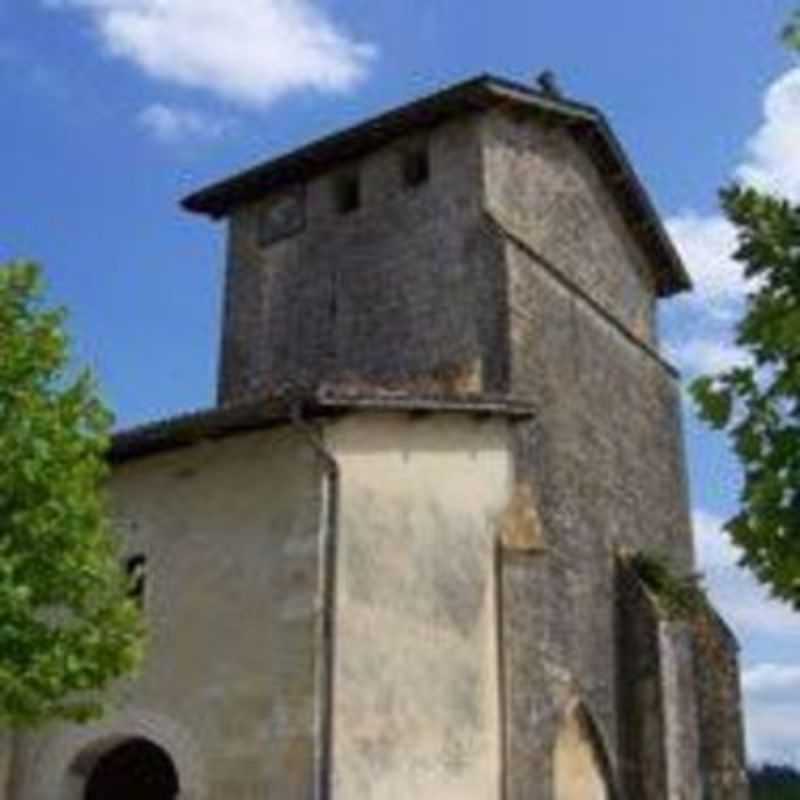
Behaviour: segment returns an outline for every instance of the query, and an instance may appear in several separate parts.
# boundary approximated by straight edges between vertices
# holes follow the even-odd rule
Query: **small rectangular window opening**
[[[428,149],[424,147],[420,147],[405,153],[403,161],[403,175],[406,188],[416,188],[428,182],[430,178],[430,161]]]
[[[337,179],[335,187],[335,195],[336,209],[339,214],[347,214],[353,212],[361,207],[361,188],[359,174],[348,174]]]
[[[126,575],[128,579],[128,596],[136,602],[139,607],[143,607],[145,591],[147,559],[145,555],[141,554],[137,554],[126,559],[124,567]]]

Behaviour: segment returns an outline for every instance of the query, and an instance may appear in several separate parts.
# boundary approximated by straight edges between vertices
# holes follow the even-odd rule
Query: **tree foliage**
[[[765,764],[748,770],[749,777],[752,794],[752,800],[796,800],[800,795],[800,772],[788,765]]]
[[[726,523],[726,529],[743,551],[743,562],[777,595],[800,609],[800,208],[775,197],[735,186],[722,192],[722,207],[739,232],[739,245],[734,258],[744,265],[744,274],[753,280],[754,289],[748,296],[745,313],[736,326],[736,341],[752,357],[749,364],[696,380],[691,388],[702,417],[715,428],[726,431],[743,468],[744,478],[739,513]]]
[[[141,654],[142,628],[136,605],[127,598],[127,586],[119,558],[119,545],[111,529],[103,485],[107,477],[106,454],[112,417],[98,398],[94,384],[88,372],[70,377],[68,340],[64,332],[64,310],[44,307],[41,271],[32,263],[14,262],[0,266],[0,724],[16,726],[33,725],[52,719],[84,720],[102,712],[101,690],[136,666]]]
[[[800,9],[794,11],[789,21],[785,26],[782,32],[782,38],[785,44],[792,49],[800,51]]]
[[[736,327],[736,341],[751,357],[750,364],[698,379],[690,387],[701,417],[717,429],[726,431],[745,473],[739,512],[724,527],[743,552],[742,560],[773,593],[800,611],[800,207],[784,199],[735,185],[721,191],[722,208],[738,232],[738,248],[733,258],[743,265],[745,277],[752,279],[753,290],[748,296],[744,314]],[[800,8],[793,13],[782,32],[782,40],[789,48],[800,52]]]

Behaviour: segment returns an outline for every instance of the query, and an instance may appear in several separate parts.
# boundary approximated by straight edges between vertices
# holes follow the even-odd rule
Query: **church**
[[[141,675],[119,687],[111,714],[87,726],[61,725],[15,739],[9,800],[683,800],[747,800],[736,644],[725,624],[707,604],[679,614],[641,566],[656,564],[680,586],[695,570],[677,374],[658,349],[657,306],[690,287],[690,279],[628,159],[600,110],[563,97],[549,80],[536,86],[480,75],[202,189],[183,200],[184,209],[227,224],[227,263],[217,407],[116,434],[111,452],[114,513],[150,631],[149,653]]]

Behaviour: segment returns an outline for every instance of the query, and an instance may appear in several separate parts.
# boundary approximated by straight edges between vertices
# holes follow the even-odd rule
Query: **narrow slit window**
[[[346,214],[354,212],[361,207],[361,184],[359,174],[348,174],[337,179],[335,186],[335,196],[336,208],[339,214]]]
[[[409,151],[404,154],[403,163],[403,176],[406,188],[416,188],[428,182],[430,178],[430,159],[427,147],[420,147]]]
[[[125,564],[125,570],[128,580],[128,594],[141,608],[144,604],[146,582],[147,560],[146,556],[142,554],[137,554],[126,559]]]

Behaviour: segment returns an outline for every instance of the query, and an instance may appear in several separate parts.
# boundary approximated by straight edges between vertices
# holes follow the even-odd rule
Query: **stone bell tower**
[[[219,402],[297,391],[346,396],[520,398],[535,406],[535,422],[517,425],[514,436],[515,502],[536,520],[533,533],[505,537],[498,562],[505,797],[559,795],[552,752],[561,725],[585,731],[612,797],[626,786],[632,797],[700,796],[745,797],[735,643],[714,616],[713,639],[730,658],[715,687],[704,684],[706,650],[688,630],[669,626],[647,594],[631,594],[620,553],[659,554],[680,574],[692,570],[693,558],[676,372],[659,355],[656,320],[657,302],[690,287],[689,279],[642,186],[602,114],[545,86],[540,90],[485,76],[388,114],[197,193],[185,201],[186,208],[229,220],[229,257]],[[647,679],[662,687],[654,694],[639,684],[641,657],[663,665]],[[735,711],[725,717],[712,698],[724,696]],[[572,701],[580,711],[566,723],[563,709]],[[642,738],[658,730],[657,743],[642,745]],[[632,642],[633,651],[620,650],[620,641]]]

